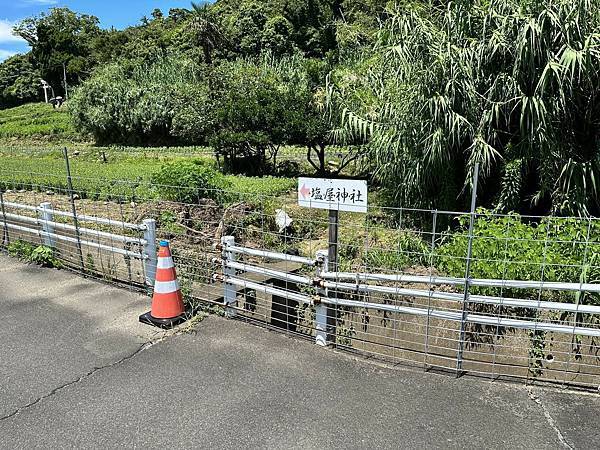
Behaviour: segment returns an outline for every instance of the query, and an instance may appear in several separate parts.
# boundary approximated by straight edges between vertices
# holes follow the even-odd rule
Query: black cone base
[[[174,327],[186,321],[187,319],[185,315],[181,315],[174,318],[166,319],[159,319],[152,317],[150,312],[149,312],[139,316],[139,322],[149,325],[154,326],[165,329],[169,329]]]

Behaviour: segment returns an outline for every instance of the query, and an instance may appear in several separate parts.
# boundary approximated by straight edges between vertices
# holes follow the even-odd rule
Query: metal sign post
[[[339,226],[339,211],[367,213],[368,205],[368,189],[366,180],[345,180],[310,178],[298,178],[298,206],[328,210],[328,235],[327,266],[324,271],[333,272],[338,272]],[[336,339],[337,306],[328,306],[318,305],[317,310],[317,322],[326,318],[326,323],[316,323],[317,331],[326,328],[326,339],[328,344],[334,344]],[[322,337],[318,332],[317,343],[323,346]],[[326,307],[326,312],[320,309]]]
[[[338,272],[338,241],[339,219],[339,210],[330,209],[328,213],[328,263],[329,265],[328,270],[332,272]],[[327,342],[332,343],[336,342],[337,309],[337,306],[333,307],[328,307],[326,315],[327,317]],[[337,296],[337,292],[333,295]]]

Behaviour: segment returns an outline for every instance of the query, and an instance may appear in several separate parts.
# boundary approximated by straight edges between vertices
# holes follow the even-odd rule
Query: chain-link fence
[[[11,173],[0,171],[1,202],[0,241],[7,252],[49,265],[63,266],[87,275],[151,293],[156,239],[170,239],[181,287],[191,309],[204,305],[222,305],[215,310],[248,321],[397,364],[421,365],[425,370],[442,370],[456,374],[469,373],[495,378],[517,378],[593,388],[600,386],[600,221],[594,218],[538,217],[496,213],[489,211],[463,212],[370,206],[367,214],[340,212],[337,240],[330,243],[328,211],[298,207],[295,191],[272,197],[224,190],[202,190],[195,197],[188,186],[160,186],[144,180],[131,181],[77,177],[77,173]],[[332,243],[335,247],[335,261],[330,261]],[[164,199],[187,198],[185,202]]]

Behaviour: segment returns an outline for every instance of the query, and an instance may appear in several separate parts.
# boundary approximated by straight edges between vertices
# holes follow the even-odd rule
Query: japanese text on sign
[[[300,206],[312,208],[367,213],[367,201],[368,195],[367,182],[363,180],[341,180],[310,178],[299,178],[298,189],[298,202]]]

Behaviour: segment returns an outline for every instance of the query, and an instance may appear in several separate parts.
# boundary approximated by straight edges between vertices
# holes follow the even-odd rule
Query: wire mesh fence
[[[540,217],[496,213],[488,211],[464,212],[371,206],[366,214],[340,212],[335,265],[329,261],[328,211],[300,208],[295,193],[274,197],[222,190],[206,190],[190,196],[190,186],[156,186],[149,182],[72,177],[71,189],[65,173],[6,173],[0,168],[1,205],[0,228],[2,248],[16,255],[49,248],[53,259],[71,270],[150,293],[152,286],[152,250],[158,239],[170,239],[181,287],[191,309],[201,305],[223,305],[222,313],[334,346],[400,364],[420,365],[423,369],[476,374],[493,378],[514,378],[598,389],[600,383],[600,222],[594,218]],[[167,188],[171,198],[187,198],[187,202],[164,200]],[[154,224],[154,236],[149,236],[149,224]]]

